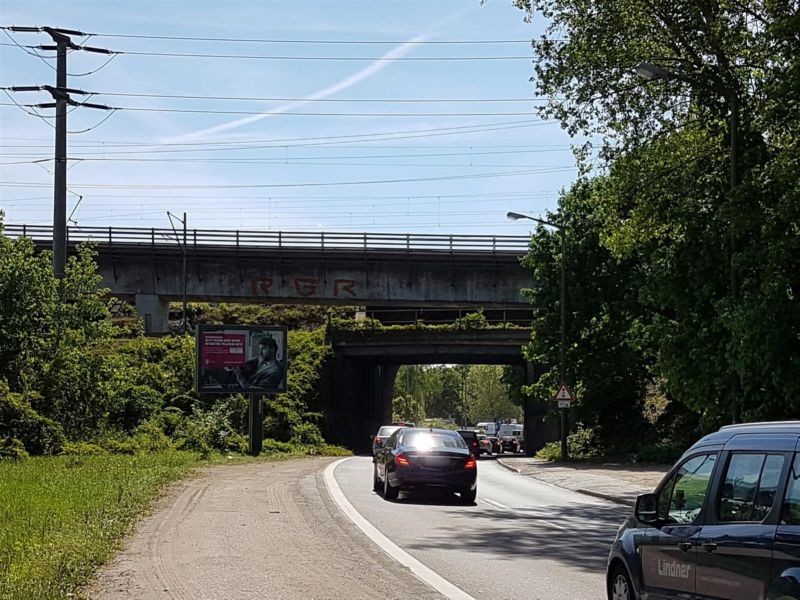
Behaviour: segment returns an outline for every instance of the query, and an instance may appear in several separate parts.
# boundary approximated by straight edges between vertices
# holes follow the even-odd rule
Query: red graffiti
[[[255,297],[261,294],[269,295],[273,282],[273,278],[252,278],[252,292]]]
[[[334,282],[334,296],[338,298],[342,293],[347,294],[351,297],[356,298],[357,295],[354,289],[355,281],[350,279],[336,279]]]
[[[294,287],[298,294],[303,297],[308,297],[316,295],[319,282],[319,279],[315,277],[296,277],[294,280]]]

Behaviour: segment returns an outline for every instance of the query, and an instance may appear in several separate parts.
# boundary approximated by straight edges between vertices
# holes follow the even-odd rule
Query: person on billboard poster
[[[236,367],[233,371],[239,384],[243,389],[260,388],[275,388],[280,386],[285,376],[283,367],[278,360],[278,343],[272,336],[264,335],[258,340],[259,352],[258,356],[247,361],[240,367]]]

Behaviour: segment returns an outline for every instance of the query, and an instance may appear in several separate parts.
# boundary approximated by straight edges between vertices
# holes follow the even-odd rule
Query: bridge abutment
[[[169,303],[167,299],[155,294],[135,294],[135,303],[137,314],[144,319],[145,333],[163,333],[168,331]]]

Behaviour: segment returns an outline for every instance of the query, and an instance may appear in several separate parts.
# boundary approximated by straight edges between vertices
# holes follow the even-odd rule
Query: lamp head
[[[645,62],[641,62],[636,67],[636,72],[639,77],[647,81],[659,80],[660,79],[664,80],[672,78],[670,72],[663,68],[657,65]]]

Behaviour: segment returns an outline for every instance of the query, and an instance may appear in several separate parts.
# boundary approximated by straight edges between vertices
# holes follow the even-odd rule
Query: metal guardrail
[[[365,252],[378,251],[392,251],[409,253],[433,251],[455,253],[508,253],[526,254],[530,237],[524,236],[418,234],[323,232],[216,230],[191,229],[187,233],[187,249],[213,246],[253,250],[263,249],[294,250],[349,250]],[[165,228],[93,227],[68,227],[67,238],[70,243],[91,241],[103,247],[130,246],[174,247],[183,238],[177,239],[173,230]],[[45,225],[3,224],[4,234],[12,238],[27,237],[39,242],[51,242],[53,226]]]

